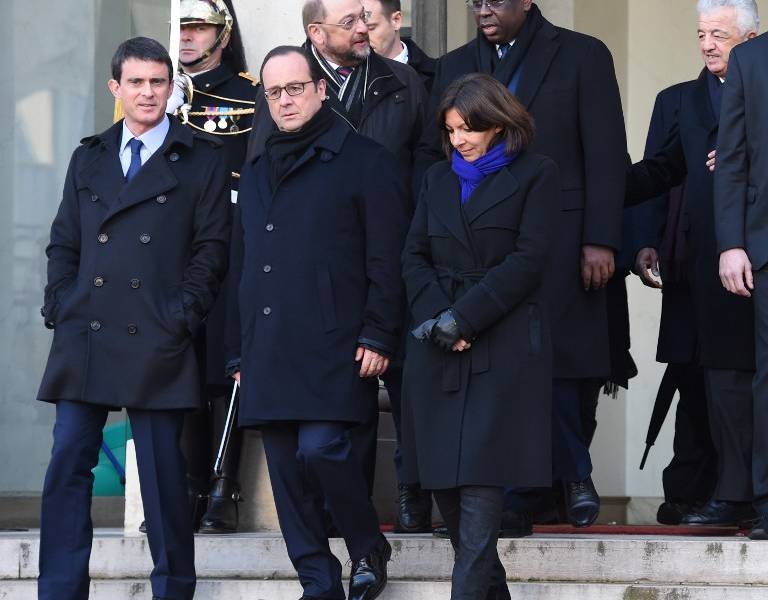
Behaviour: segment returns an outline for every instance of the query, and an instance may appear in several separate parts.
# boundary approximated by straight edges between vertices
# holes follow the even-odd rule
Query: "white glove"
[[[166,109],[166,113],[170,114],[174,114],[180,107],[186,103],[184,79],[178,72],[174,78],[174,87],[173,92],[167,103]]]

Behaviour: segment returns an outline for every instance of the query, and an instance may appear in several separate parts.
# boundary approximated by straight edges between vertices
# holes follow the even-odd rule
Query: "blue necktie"
[[[143,142],[137,138],[132,138],[129,142],[131,153],[131,161],[125,177],[127,182],[130,182],[142,166],[140,152]]]
[[[509,51],[511,47],[509,44],[505,44],[499,48],[500,58],[502,60],[505,58]]]

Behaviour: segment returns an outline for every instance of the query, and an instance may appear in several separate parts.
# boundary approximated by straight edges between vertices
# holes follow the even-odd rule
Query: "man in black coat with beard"
[[[564,481],[570,522],[578,527],[592,524],[599,513],[599,499],[591,480],[591,461],[580,424],[579,389],[586,380],[605,379],[610,375],[608,323],[605,286],[614,273],[614,254],[620,247],[622,207],[624,198],[626,142],[620,96],[610,52],[600,40],[551,25],[531,0],[475,0],[472,4],[479,30],[476,39],[439,59],[430,104],[433,112],[444,89],[460,75],[473,72],[490,73],[509,88],[534,117],[537,133],[530,150],[552,157],[558,165],[561,176],[560,210],[547,277],[549,309],[552,320],[554,355],[553,415],[553,478]],[[440,159],[439,131],[429,120],[417,157],[417,179],[432,162]],[[531,525],[523,520],[512,528],[517,534],[529,534]]]
[[[730,294],[722,287],[719,274],[714,209],[714,176],[707,167],[707,156],[716,148],[723,82],[728,76],[729,55],[733,47],[755,36],[758,24],[756,11],[746,11],[742,2],[733,1],[730,5],[717,2],[713,8],[701,3],[698,28],[701,51],[706,64],[697,81],[681,91],[680,109],[665,146],[656,155],[633,166],[627,182],[627,198],[632,201],[653,196],[683,182],[686,188],[686,209],[693,298],[698,334],[698,362],[705,370],[709,412],[713,441],[718,453],[718,481],[712,496],[703,508],[683,516],[680,523],[700,525],[734,525],[754,517],[752,505],[752,381],[755,365],[753,306],[751,300]]]

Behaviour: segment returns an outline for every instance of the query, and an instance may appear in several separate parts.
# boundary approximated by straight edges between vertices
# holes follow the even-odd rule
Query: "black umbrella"
[[[673,370],[668,366],[664,374],[660,383],[650,421],[646,438],[646,446],[640,466],[640,471],[644,468],[650,449],[655,443],[673,401],[675,393],[677,390],[677,382],[673,375]]]

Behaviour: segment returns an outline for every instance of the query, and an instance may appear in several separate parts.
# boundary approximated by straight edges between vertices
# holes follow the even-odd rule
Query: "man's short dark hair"
[[[401,1],[399,0],[379,0],[381,5],[381,11],[384,17],[388,18],[392,16],[395,12],[402,12]]]
[[[259,78],[263,86],[263,72],[266,65],[271,59],[280,56],[286,56],[292,54],[297,54],[304,58],[308,66],[310,74],[311,80],[316,83],[323,79],[323,75],[319,65],[309,53],[304,48],[297,46],[283,45],[275,48],[268,52],[264,59],[259,72]]]
[[[145,37],[135,37],[120,44],[112,58],[111,67],[112,78],[120,83],[122,73],[122,67],[124,62],[129,59],[157,62],[167,64],[169,75],[169,81],[173,79],[173,67],[171,59],[167,51],[160,43],[153,39]]]

